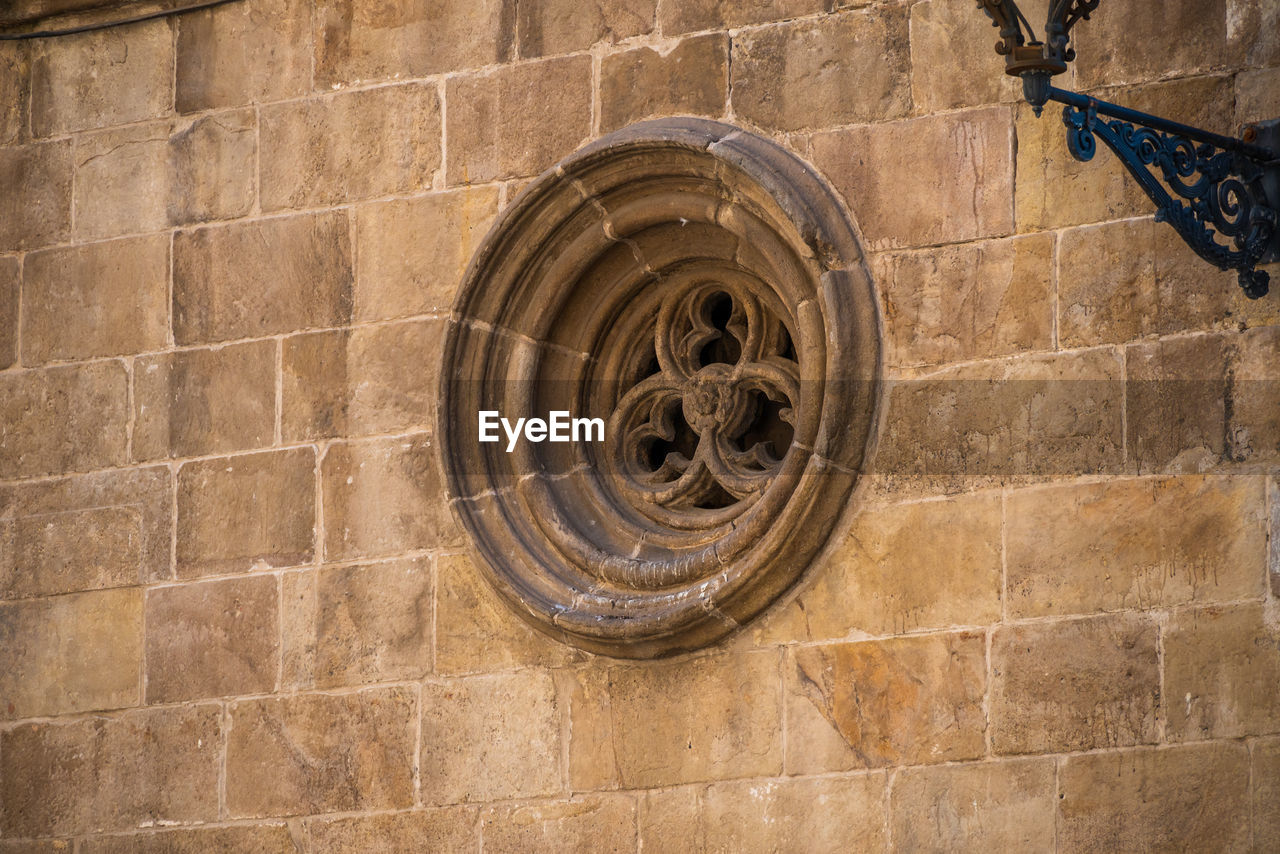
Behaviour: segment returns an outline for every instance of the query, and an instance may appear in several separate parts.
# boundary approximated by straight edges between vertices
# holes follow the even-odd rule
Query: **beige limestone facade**
[[[1085,164],[1071,160],[1055,110],[1034,118],[992,48],[998,36],[971,0],[241,0],[206,10],[65,37],[0,42],[0,852],[371,852],[1280,851],[1280,292],[1253,302],[1182,244],[1107,150]],[[639,120],[675,116],[714,118],[767,138],[807,163],[834,188],[858,234],[880,325],[879,420],[869,456],[828,541],[796,584],[756,619],[699,651],[643,662],[595,655],[537,633],[491,591],[446,496],[437,410],[446,326],[466,267],[494,220],[534,178],[582,146]],[[1079,57],[1061,85],[1222,132],[1280,115],[1280,5],[1273,0],[1107,0],[1074,34]],[[30,0],[33,16],[96,4]]]

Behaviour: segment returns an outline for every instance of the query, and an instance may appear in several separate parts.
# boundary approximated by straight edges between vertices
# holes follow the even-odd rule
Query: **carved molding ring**
[[[833,192],[809,167],[776,144],[725,124],[684,118],[640,123],[583,148],[531,183],[498,219],[474,256],[457,297],[446,340],[439,419],[446,480],[452,507],[471,538],[493,587],[516,611],[546,633],[572,645],[620,657],[651,657],[704,646],[752,618],[790,586],[822,547],[851,493],[870,441],[878,398],[879,346],[877,308],[854,231]],[[492,411],[512,420],[560,411],[605,422],[604,441],[480,442],[479,412]]]

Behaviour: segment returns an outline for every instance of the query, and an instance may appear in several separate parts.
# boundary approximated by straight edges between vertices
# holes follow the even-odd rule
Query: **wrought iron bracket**
[[[1052,77],[1064,72],[1076,53],[1070,45],[1070,30],[1097,10],[1102,0],[1050,0],[1042,42],[1013,0],[977,0],[977,5],[1001,32],[995,51],[1006,59],[1006,74],[1022,78],[1024,94],[1038,117],[1049,99],[1063,104],[1069,151],[1079,161],[1089,161],[1095,156],[1098,138],[1113,151],[1156,206],[1156,220],[1169,223],[1201,258],[1224,270],[1235,270],[1245,295],[1255,299],[1268,293],[1269,275],[1256,266],[1280,259],[1280,119],[1250,126],[1242,139],[1227,137],[1051,86]]]
[[[1236,270],[1241,288],[1253,300],[1268,293],[1269,275],[1256,266],[1280,259],[1280,155],[1280,120],[1252,126],[1249,132],[1261,145],[1219,135],[1050,86],[1047,99],[1064,104],[1063,114],[1069,152],[1082,163],[1093,159],[1099,139],[1114,152],[1156,207],[1156,220],[1169,223],[1201,258],[1223,270]]]

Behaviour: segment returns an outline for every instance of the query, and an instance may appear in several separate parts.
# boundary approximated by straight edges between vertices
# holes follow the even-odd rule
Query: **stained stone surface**
[[[334,326],[351,320],[353,272],[349,222],[345,212],[328,212],[180,232],[174,238],[173,281],[173,333],[178,344],[197,344],[278,334],[309,328]],[[287,266],[276,263],[281,256],[293,259]]]
[[[245,817],[298,814],[300,805],[306,813],[346,812],[406,808],[414,803],[413,762],[415,692],[400,686],[335,695],[311,694],[237,701],[229,705],[230,733],[226,749],[228,780],[226,807],[230,816]]]
[[[315,550],[315,457],[310,448],[213,459],[184,464],[178,472],[176,557],[177,574],[183,578],[248,571],[255,568],[309,563]]]
[[[563,713],[553,677],[543,670],[520,673],[489,674],[445,681],[427,680],[422,690],[420,762],[422,799],[425,804],[438,805],[540,797],[562,792],[563,784],[559,758],[563,749],[561,720]],[[503,769],[497,773],[489,773],[489,769]]]
[[[134,364],[134,407],[133,452],[135,459],[194,456],[270,445],[275,431],[277,346],[272,341],[256,341],[213,350],[189,350],[138,358]]]
[[[883,121],[907,115],[910,101],[906,31],[908,26],[906,7],[896,4],[881,4],[862,10],[745,33],[735,44],[735,56],[732,68],[732,99],[735,112],[752,124],[771,130],[793,131],[823,126]],[[849,51],[849,44],[865,45],[865,50]]]
[[[0,604],[0,705],[0,719],[15,719],[136,706],[139,701],[139,667],[142,659],[141,592],[135,589],[117,589],[81,593],[62,597]]]
[[[1084,750],[1156,743],[1159,735],[1158,717],[1162,702],[1156,623],[1150,619],[1128,613],[1059,623],[1016,625],[993,632],[991,655],[992,690],[990,703],[992,748],[998,753],[1033,753]]]
[[[638,120],[671,113],[717,116],[724,112],[729,86],[729,40],[722,35],[713,34],[683,40],[675,50],[665,54],[647,47],[643,47],[610,56],[602,64],[601,127],[606,130],[615,130]]]
[[[166,238],[159,236],[92,244],[84,247],[47,250],[30,254],[23,263],[23,338],[29,343],[21,357],[25,365],[38,365],[45,362],[131,354],[161,349],[167,344],[166,320],[168,296],[169,245]]]
[[[901,764],[912,765],[977,758],[985,753],[983,704],[985,693],[985,637],[977,632],[861,643],[806,647],[796,651],[787,677],[788,768],[804,774]]]
[[[154,589],[148,593],[146,606],[147,636],[146,700],[151,703],[168,703],[199,698],[270,692],[276,685],[278,669],[278,583],[273,576],[257,576]]]
[[[495,852],[1269,851],[1280,837],[1280,296],[1254,300],[1184,243],[1109,149],[1075,161],[1056,105],[1036,118],[992,47],[999,34],[972,0],[241,0],[152,21],[52,38],[0,40],[0,854]],[[1054,85],[1225,134],[1280,115],[1280,4],[1272,0],[1108,0],[1071,31],[1078,57]],[[174,6],[187,0],[12,0],[0,3],[0,33],[97,23]],[[515,418],[558,409],[606,420],[604,442],[478,443],[478,408]],[[772,457],[820,460],[790,481],[809,515],[774,516]],[[634,590],[704,627],[672,622],[635,641]],[[648,491],[699,454],[696,426],[728,439],[700,454],[719,471]],[[725,595],[749,541],[771,582]],[[495,382],[450,414],[448,383]],[[574,643],[599,628],[631,640],[592,651]],[[733,376],[758,385],[740,410],[729,387]],[[522,536],[477,539],[466,519]],[[451,334],[474,358],[446,359]],[[708,547],[705,563],[667,557]]]
[[[214,703],[152,710],[137,710],[107,717],[83,718],[62,722],[26,723],[0,733],[0,790],[5,808],[0,826],[8,837],[35,837],[132,829],[145,822],[193,822],[214,820],[218,817],[219,733],[220,708]]]
[[[1257,477],[1146,478],[1106,484],[1068,485],[1010,493],[1006,543],[1008,613],[1016,617],[1037,617],[1243,599],[1258,595],[1263,581],[1255,570],[1266,550],[1263,483]]]
[[[684,782],[776,775],[782,767],[781,700],[777,693],[778,655],[767,651],[642,666],[597,667],[580,672],[570,687],[572,717],[569,777],[573,789],[632,788],[656,785],[656,781]]]
[[[1054,823],[1055,770],[1052,762],[1037,758],[904,769],[894,779],[891,796],[893,838],[901,850],[991,851],[996,850],[1052,850],[1055,844]]]
[[[1118,850],[1144,846],[1154,849],[1210,849],[1224,851],[1249,851],[1248,753],[1243,743],[1216,743],[1171,748],[1087,754],[1065,758],[1059,774],[1059,845],[1068,850]]]

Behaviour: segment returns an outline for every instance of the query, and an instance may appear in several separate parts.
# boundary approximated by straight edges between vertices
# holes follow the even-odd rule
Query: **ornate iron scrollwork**
[[[1267,294],[1269,276],[1256,265],[1280,258],[1280,131],[1275,121],[1263,125],[1273,137],[1267,146],[1253,144],[1257,126],[1246,132],[1245,141],[1223,136],[1052,87],[1050,80],[1076,58],[1069,44],[1070,29],[1097,9],[1101,0],[1051,0],[1043,43],[1039,42],[1014,0],[978,0],[978,5],[1000,29],[1001,39],[994,50],[1006,59],[1006,73],[1022,77],[1025,98],[1039,117],[1048,100],[1064,103],[1070,153],[1078,160],[1089,161],[1096,152],[1095,135],[1111,148],[1156,206],[1156,220],[1169,223],[1198,255],[1221,269],[1236,269],[1243,292],[1252,299]],[[1218,235],[1231,240],[1232,246],[1218,241]]]
[[[1096,154],[1098,136],[1118,157],[1156,206],[1156,220],[1169,223],[1198,255],[1221,269],[1236,269],[1242,289],[1249,298],[1258,298],[1268,293],[1269,274],[1255,268],[1267,252],[1278,228],[1277,213],[1265,204],[1261,193],[1251,189],[1261,181],[1263,169],[1256,161],[1205,142],[1197,143],[1183,135],[1163,132],[1117,119],[1099,120],[1099,102],[1089,100],[1083,106],[1068,103],[1063,112],[1069,150],[1076,159],[1086,163]],[[1216,235],[1231,239],[1234,247],[1218,242]],[[1157,167],[1164,181],[1163,185],[1150,167]]]

